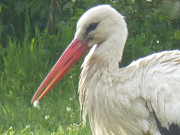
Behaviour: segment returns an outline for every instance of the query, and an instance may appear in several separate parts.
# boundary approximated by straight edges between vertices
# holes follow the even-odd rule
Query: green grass
[[[81,61],[72,69],[68,73],[57,86],[55,86],[51,92],[44,98],[40,104],[40,109],[34,108],[30,102],[33,95],[43,79],[49,71],[62,52],[71,40],[66,40],[64,35],[59,34],[55,35],[51,35],[46,31],[40,34],[38,29],[36,29],[35,36],[32,38],[29,37],[30,33],[27,34],[28,28],[23,40],[19,41],[16,39],[9,38],[6,48],[1,47],[0,55],[1,59],[0,66],[0,134],[9,135],[20,135],[18,134],[27,135],[31,134],[40,135],[44,134],[59,135],[91,135],[89,124],[87,123],[86,127],[83,126],[80,114],[78,95],[78,80],[80,69]],[[74,28],[67,26],[59,28],[73,38],[73,35],[68,33],[73,33]]]

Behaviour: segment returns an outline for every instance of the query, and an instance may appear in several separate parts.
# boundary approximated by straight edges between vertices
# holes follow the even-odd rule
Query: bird
[[[88,118],[93,135],[180,135],[180,50],[173,50],[158,52],[136,60],[124,67],[118,66],[121,62],[124,48],[128,35],[127,25],[125,21],[125,17],[110,5],[103,4],[105,5],[98,5],[87,10],[80,18],[77,23],[76,31],[73,40],[64,52],[60,57],[39,87],[33,97],[30,103],[38,103],[61,79],[76,62],[87,52],[88,53],[84,60],[79,80],[79,86],[78,90],[79,94],[80,107],[82,112],[83,123],[85,124]]]

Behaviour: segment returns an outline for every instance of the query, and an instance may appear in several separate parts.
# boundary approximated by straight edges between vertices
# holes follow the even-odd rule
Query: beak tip
[[[34,95],[33,98],[31,100],[31,104],[33,104],[34,103],[36,98],[35,97]]]
[[[33,104],[35,102],[31,100],[31,104]]]

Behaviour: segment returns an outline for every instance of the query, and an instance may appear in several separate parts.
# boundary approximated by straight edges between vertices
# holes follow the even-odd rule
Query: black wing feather
[[[180,135],[180,126],[173,124],[172,123],[169,127],[169,131],[167,128],[163,127],[162,126],[159,121],[154,111],[153,110],[154,117],[158,128],[160,133],[162,134],[160,135]]]

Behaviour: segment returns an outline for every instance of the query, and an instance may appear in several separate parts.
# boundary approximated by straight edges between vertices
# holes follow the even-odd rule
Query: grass
[[[51,35],[46,31],[40,34],[38,29],[36,29],[34,38],[29,37],[30,33],[28,27],[27,29],[23,41],[18,41],[17,39],[13,39],[9,37],[6,49],[1,47],[0,56],[1,57],[0,74],[0,134],[9,135],[20,135],[18,134],[27,135],[31,134],[40,135],[44,134],[57,135],[90,135],[91,133],[90,128],[88,122],[85,128],[83,125],[80,114],[78,95],[77,89],[81,62],[78,63],[62,80],[58,85],[54,87],[52,91],[42,100],[40,109],[34,108],[30,102],[33,95],[43,79],[49,71],[62,52],[71,40],[65,40],[65,36],[59,34],[55,35]],[[73,28],[68,26],[64,26],[59,28],[66,33],[72,33]],[[74,35],[69,34],[72,38]]]

